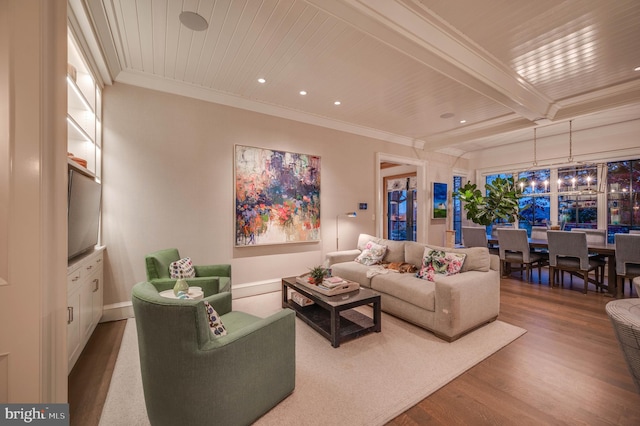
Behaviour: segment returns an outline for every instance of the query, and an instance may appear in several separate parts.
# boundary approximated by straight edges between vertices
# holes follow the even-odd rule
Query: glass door
[[[392,176],[384,178],[386,191],[386,207],[387,225],[386,227],[387,239],[399,241],[416,241],[417,233],[417,211],[418,207],[417,200],[417,184],[416,173],[408,175]]]

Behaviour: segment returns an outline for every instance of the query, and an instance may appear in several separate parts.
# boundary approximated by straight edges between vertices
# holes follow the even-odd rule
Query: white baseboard
[[[103,314],[100,322],[105,322],[121,320],[134,317],[133,309],[131,300],[126,302],[122,302],[103,306]]]
[[[238,285],[232,287],[232,298],[235,299],[273,292],[281,290],[281,280],[266,280],[257,282]],[[103,306],[103,314],[100,322],[116,321],[134,317],[133,309],[131,301],[126,301]]]
[[[281,280],[279,279],[277,280],[268,280],[238,285],[232,287],[232,295],[233,299],[235,299],[263,294],[282,290],[281,289]]]

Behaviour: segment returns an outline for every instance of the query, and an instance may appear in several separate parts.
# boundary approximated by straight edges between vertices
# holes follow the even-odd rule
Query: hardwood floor
[[[573,288],[549,289],[547,276],[543,275],[543,284],[538,284],[535,272],[533,284],[511,278],[501,279],[501,320],[525,328],[527,333],[388,423],[392,426],[421,425],[538,425],[543,424],[640,425],[640,395],[636,391],[604,308],[612,297],[591,291],[586,295],[581,293],[582,283],[576,278]],[[126,321],[100,324],[68,379],[71,425],[93,426],[98,423]]]
[[[126,320],[99,323],[71,372],[68,378],[68,392],[70,425],[85,426],[98,425],[108,390],[126,324]]]

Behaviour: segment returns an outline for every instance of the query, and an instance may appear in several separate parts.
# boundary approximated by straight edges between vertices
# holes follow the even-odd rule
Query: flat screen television
[[[92,249],[98,242],[98,236],[100,219],[101,197],[101,185],[92,178],[81,173],[71,168],[69,172],[68,197],[68,260]]]

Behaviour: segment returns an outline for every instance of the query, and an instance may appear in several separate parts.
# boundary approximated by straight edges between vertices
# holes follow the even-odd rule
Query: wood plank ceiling
[[[464,153],[529,137],[532,126],[573,120],[577,130],[601,121],[640,118],[640,71],[633,70],[640,65],[640,0],[539,0],[535,1],[487,0],[82,0],[88,9],[105,59],[108,79],[190,96],[335,128],[431,150],[451,150]],[[206,31],[194,31],[182,26],[178,18],[181,11],[195,11],[210,23]]]

